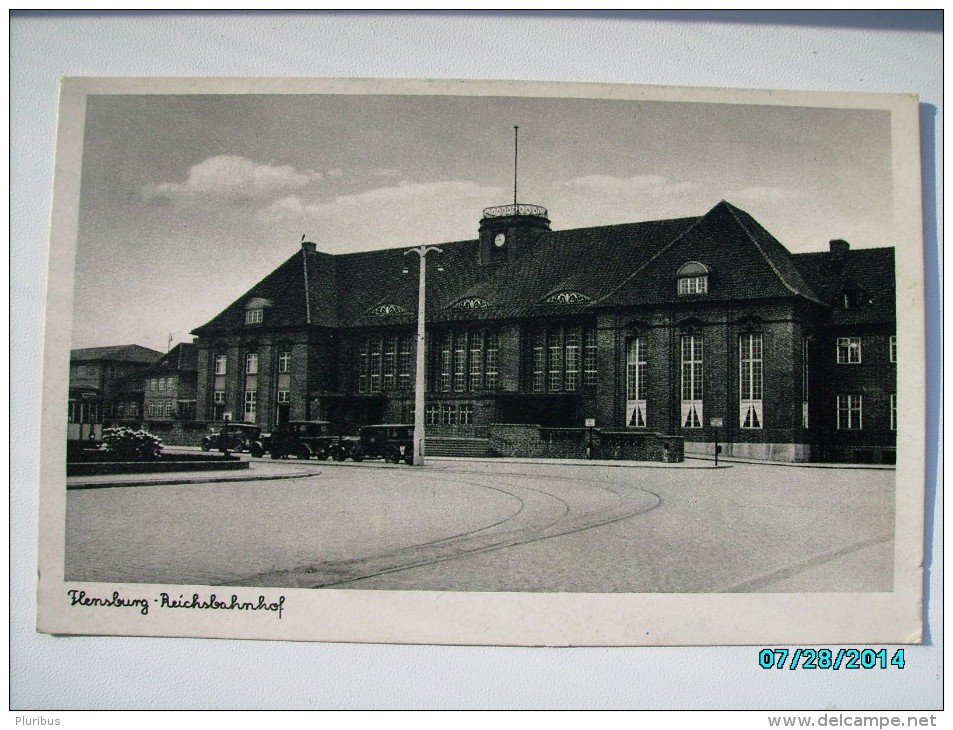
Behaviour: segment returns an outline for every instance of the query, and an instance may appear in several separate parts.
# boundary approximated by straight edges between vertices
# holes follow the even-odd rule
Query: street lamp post
[[[425,423],[424,419],[425,357],[425,321],[426,299],[426,256],[431,252],[442,253],[440,248],[429,246],[421,246],[405,251],[405,255],[415,252],[420,258],[419,273],[417,336],[415,391],[414,446],[414,466],[423,466],[425,462]],[[409,273],[409,269],[405,268],[405,273]],[[443,268],[438,266],[438,271]]]

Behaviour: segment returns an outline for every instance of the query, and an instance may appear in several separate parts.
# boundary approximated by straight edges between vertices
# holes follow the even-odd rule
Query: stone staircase
[[[444,456],[482,459],[497,456],[490,450],[489,439],[470,437],[426,437],[426,456]]]

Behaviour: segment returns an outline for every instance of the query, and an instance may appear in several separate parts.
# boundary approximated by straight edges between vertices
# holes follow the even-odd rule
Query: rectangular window
[[[626,378],[627,383],[626,426],[644,428],[646,425],[646,378],[647,366],[644,342],[641,338],[635,338],[629,341],[627,349]]]
[[[457,332],[454,337],[453,374],[453,386],[455,392],[465,392],[467,375],[466,370],[466,356],[467,352],[465,332]]]
[[[278,390],[277,393],[277,403],[290,403],[290,391],[286,390]]]
[[[579,378],[581,367],[581,331],[577,328],[573,327],[566,330],[565,355],[565,369],[564,386],[566,391],[576,391],[579,385]]]
[[[263,320],[263,309],[250,309],[246,311],[246,324],[252,324],[261,323]]]
[[[898,336],[894,335],[889,337],[889,360],[892,364],[897,362],[897,337]]]
[[[431,404],[426,407],[426,425],[439,425],[440,409],[438,404]]]
[[[837,364],[861,364],[861,337],[839,337],[837,340]]]
[[[498,368],[499,336],[497,332],[488,332],[486,336],[485,377],[485,387],[488,389],[494,389],[498,387]]]
[[[382,362],[381,358],[382,352],[382,343],[380,337],[372,337],[370,343],[370,392],[380,392],[382,387]]]
[[[367,339],[362,339],[359,344],[358,359],[358,393],[366,393],[368,389],[369,366],[368,345]]]
[[[213,400],[215,404],[225,404],[225,390],[217,390],[214,392],[214,396]]]
[[[561,328],[554,328],[549,331],[547,336],[548,352],[548,367],[547,390],[551,392],[562,390],[563,381],[562,376],[562,332]]]
[[[897,430],[897,410],[896,393],[892,393],[890,396],[890,428],[893,432]]]
[[[158,390],[160,391],[164,391],[165,389],[166,383],[166,379],[164,378],[159,378],[158,381]]]
[[[215,356],[215,375],[227,375],[227,355],[223,354],[220,354]]]
[[[149,380],[149,387],[150,391],[156,391],[157,389],[157,379],[153,378]]]
[[[469,390],[479,390],[483,388],[483,338],[481,332],[474,332],[470,334],[469,359]]]
[[[180,401],[178,404],[178,417],[182,420],[195,420],[195,407],[196,405],[194,401]]]
[[[171,417],[173,412],[173,400],[166,400],[164,403],[164,417]]]
[[[742,429],[763,429],[763,346],[761,334],[744,334],[739,337],[740,391],[740,404],[739,421]]]
[[[384,350],[383,373],[383,390],[390,391],[394,389],[397,375],[397,337],[388,337],[385,339]]]
[[[411,337],[401,337],[399,341],[398,366],[398,388],[402,390],[406,390],[410,389],[411,379],[411,366],[412,362],[411,355]]]
[[[473,422],[473,408],[472,404],[460,404],[458,408],[458,420],[460,425],[471,425]]]
[[[249,353],[246,355],[245,368],[245,374],[258,374],[258,353]]]
[[[253,422],[256,420],[257,398],[257,391],[245,391],[244,420],[247,422]]]
[[[597,382],[597,331],[593,328],[584,330],[584,385],[589,387],[596,386]]]
[[[707,293],[707,275],[692,277],[683,277],[678,279],[678,291],[679,295]]]
[[[837,395],[837,430],[858,430],[862,429],[862,395]]]
[[[703,411],[703,337],[696,335],[688,335],[681,338],[681,403],[682,427],[687,428],[701,428],[704,422]]]
[[[540,392],[544,391],[545,385],[545,361],[546,357],[545,344],[545,334],[541,330],[532,334],[532,374],[531,389],[535,392]]]
[[[442,392],[449,392],[451,388],[452,356],[452,335],[449,333],[443,333],[440,338],[440,386],[439,390]]]
[[[158,413],[158,407],[156,402],[150,400],[148,407],[148,413],[150,417],[155,417]]]
[[[283,351],[279,354],[278,361],[278,373],[286,373],[290,371],[291,355],[291,351]]]
[[[455,403],[444,403],[442,407],[441,422],[445,425],[456,425],[457,421],[457,408]]]

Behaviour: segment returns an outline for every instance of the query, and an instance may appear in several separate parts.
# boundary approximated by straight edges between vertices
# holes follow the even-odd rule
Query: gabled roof
[[[144,364],[153,364],[161,357],[163,353],[131,343],[131,345],[125,345],[85,348],[71,350],[71,362],[111,361]]]
[[[475,297],[488,301],[491,306],[476,317],[522,317],[576,311],[589,306],[622,281],[627,274],[694,222],[694,218],[679,219],[546,232],[529,252],[507,265],[484,267],[478,280],[470,287],[458,292],[456,299]],[[575,303],[546,303],[548,298],[561,292],[576,292],[591,300]]]
[[[710,270],[710,285],[704,301],[749,300],[796,297],[828,306],[832,301],[828,293],[830,275],[806,258],[793,255],[746,212],[722,200],[703,216],[546,232],[520,256],[502,264],[480,265],[477,239],[438,244],[442,253],[428,255],[427,321],[435,322],[474,321],[567,314],[607,307],[629,307],[699,300],[677,294],[676,271],[688,261],[699,261]],[[194,331],[202,336],[245,328],[245,310],[254,299],[265,300],[264,327],[387,327],[414,324],[417,315],[418,257],[404,248],[332,255],[315,251],[313,244],[307,244],[209,322]],[[887,274],[883,259],[852,254],[857,277],[879,281],[893,278],[892,260]],[[454,306],[465,300],[477,306]],[[871,284],[870,289],[882,290],[880,284]]]
[[[830,252],[796,254],[791,257],[801,273],[825,303],[831,306],[830,323],[836,325],[877,324],[896,322],[896,305],[895,252],[893,248],[847,250],[840,261]],[[851,303],[845,309],[843,299],[846,293]]]
[[[639,267],[630,273],[621,284],[601,300],[601,304],[619,306],[689,301],[677,293],[676,272],[687,262],[698,261],[711,271],[708,291],[704,296],[706,301],[753,299],[800,296],[820,304],[820,300],[803,278],[794,263],[789,252],[748,214],[726,202],[722,201],[665,245],[660,248]]]
[[[254,299],[265,299],[269,305],[266,309],[264,324],[273,327],[300,326],[310,324],[331,327],[337,326],[337,298],[334,282],[335,257],[306,248],[302,248],[210,321],[194,330],[195,334],[203,335],[218,331],[225,331],[244,326],[246,306]]]
[[[194,343],[179,343],[157,361],[154,366],[143,372],[142,375],[157,375],[178,372],[197,372],[197,349]]]

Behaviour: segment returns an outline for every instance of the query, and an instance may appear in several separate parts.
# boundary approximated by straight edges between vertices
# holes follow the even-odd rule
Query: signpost
[[[715,466],[718,467],[718,456],[721,450],[721,446],[719,444],[719,430],[723,425],[723,418],[719,417],[712,417],[710,420],[710,424],[715,430]]]
[[[593,457],[593,429],[596,424],[595,418],[585,418],[585,426],[588,430],[588,436],[587,459],[591,460]]]

